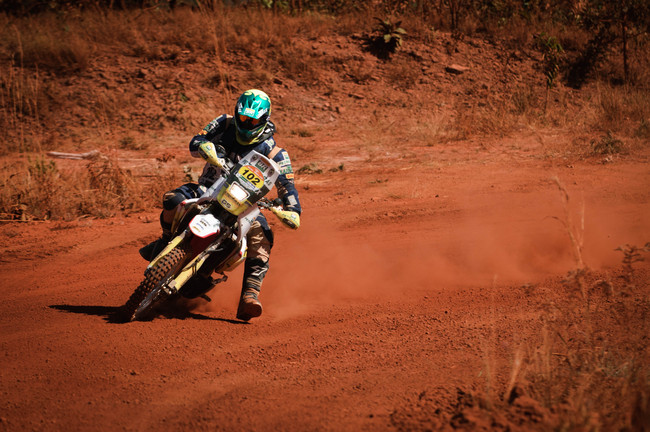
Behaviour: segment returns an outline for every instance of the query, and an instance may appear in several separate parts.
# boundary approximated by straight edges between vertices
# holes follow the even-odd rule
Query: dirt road
[[[622,253],[613,249],[627,243],[639,246],[650,240],[650,178],[647,153],[574,162],[543,158],[534,141],[521,140],[516,147],[509,142],[476,149],[472,143],[451,150],[440,147],[412,148],[404,156],[359,154],[344,143],[332,143],[311,156],[325,171],[297,176],[304,211],[302,227],[297,233],[276,225],[276,245],[262,295],[265,314],[247,324],[234,319],[242,270],[211,292],[212,301],[177,306],[186,315],[128,324],[113,324],[111,317],[140,281],[145,264],[138,255],[138,248],[158,235],[156,212],[123,218],[0,225],[0,431],[221,430],[307,430],[546,429],[563,416],[529,394],[514,398],[510,379],[518,371],[517,354],[535,352],[548,322],[549,304],[565,304],[575,297],[562,279],[577,265],[569,230],[585,241],[581,256],[600,282],[619,292]],[[647,348],[638,343],[647,332],[648,301],[639,303],[625,326],[613,325],[603,334],[610,347],[618,341],[633,340],[626,350],[648,364]],[[648,299],[647,264],[636,263],[633,282],[636,290],[626,299]],[[608,300],[598,295],[592,298],[595,321],[608,318]],[[569,194],[568,207],[563,206],[561,190],[552,178],[556,176]],[[529,375],[534,372],[533,356],[526,356]],[[303,156],[295,151],[298,167]]]

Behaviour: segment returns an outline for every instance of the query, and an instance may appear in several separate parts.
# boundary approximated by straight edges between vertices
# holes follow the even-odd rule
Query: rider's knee
[[[173,210],[185,199],[184,195],[174,190],[175,191],[170,191],[164,194],[162,201],[163,209],[168,211]]]

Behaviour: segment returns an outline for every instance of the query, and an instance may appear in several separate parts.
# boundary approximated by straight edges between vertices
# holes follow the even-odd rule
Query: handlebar
[[[266,209],[270,209],[273,207],[278,207],[282,208],[282,203],[280,199],[279,198],[272,201],[269,199],[264,197],[260,199],[257,203],[257,205],[261,208]]]

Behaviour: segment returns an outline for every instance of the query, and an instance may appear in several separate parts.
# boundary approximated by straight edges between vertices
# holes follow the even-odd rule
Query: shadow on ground
[[[103,317],[107,322],[115,324],[122,324],[126,323],[123,317],[121,307],[111,306],[87,305],[64,305],[49,305],[50,308],[66,312],[86,315]],[[157,315],[170,319],[178,319],[183,320],[187,319],[206,320],[211,320],[224,322],[232,324],[249,324],[249,323],[237,320],[215,317],[211,317],[204,315],[181,310],[175,311],[166,310]],[[152,318],[146,321],[152,321]]]

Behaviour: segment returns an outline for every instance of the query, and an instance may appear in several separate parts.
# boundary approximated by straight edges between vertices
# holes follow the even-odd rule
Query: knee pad
[[[165,210],[172,210],[181,203],[185,199],[184,195],[175,190],[165,193],[163,197],[162,203]]]
[[[198,198],[205,189],[201,186],[197,184],[193,183],[188,183],[180,187],[171,191],[167,192],[163,195],[163,208],[167,210],[172,210],[179,204],[186,199],[194,198]]]

